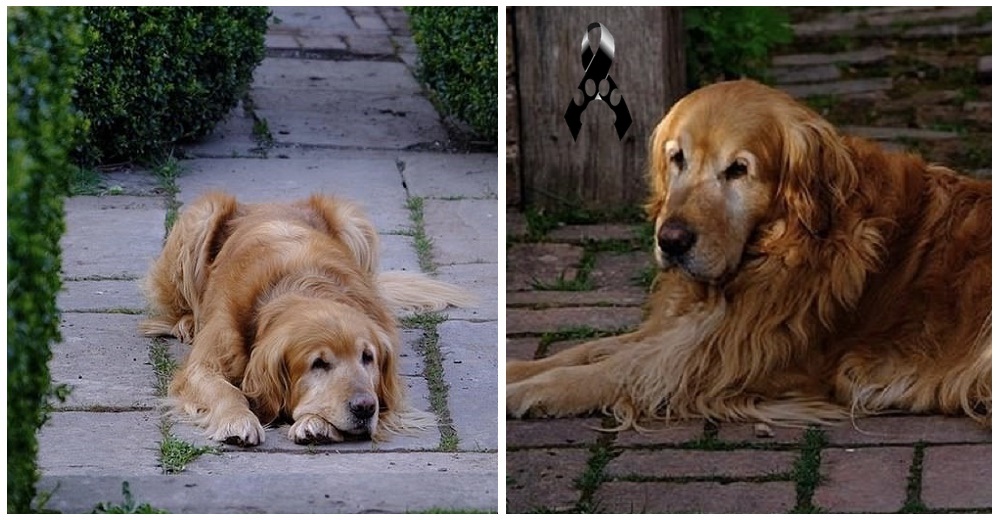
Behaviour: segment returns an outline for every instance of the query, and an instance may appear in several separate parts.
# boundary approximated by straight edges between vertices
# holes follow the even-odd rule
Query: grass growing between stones
[[[427,382],[430,395],[430,402],[433,413],[437,416],[441,437],[439,449],[443,451],[457,451],[459,442],[459,438],[453,425],[448,403],[448,394],[449,386],[445,380],[442,355],[439,344],[440,338],[437,331],[437,326],[446,320],[443,315],[436,313],[423,313],[401,319],[401,325],[405,328],[422,330],[422,337],[416,349],[424,361],[424,371],[423,375]]]
[[[165,230],[168,234],[176,220],[181,203],[177,199],[179,188],[176,182],[177,178],[182,174],[183,170],[178,159],[171,155],[153,167],[153,171],[159,179],[160,187],[167,197],[166,206]]]
[[[407,208],[410,212],[410,218],[412,223],[411,234],[421,270],[426,273],[436,273],[437,267],[433,259],[433,244],[430,238],[426,236],[424,228],[423,197],[409,197],[407,200]]]
[[[171,427],[170,421],[165,418],[161,421],[160,429],[164,439],[159,443],[160,451],[158,459],[164,474],[174,474],[183,471],[187,465],[206,453],[219,454],[219,449],[213,446],[198,446],[178,438],[170,431]]]
[[[926,444],[921,442],[915,445],[913,458],[908,479],[906,501],[899,513],[927,513],[928,509],[923,503],[921,498],[923,462]]]
[[[158,397],[166,397],[168,388],[173,374],[179,366],[169,353],[167,340],[158,337],[153,339],[151,344],[149,356],[156,379],[155,384],[155,392]]]
[[[122,488],[123,502],[120,504],[104,503],[100,503],[93,509],[92,513],[109,514],[166,514],[170,511],[155,508],[147,503],[136,503],[132,495],[127,481],[123,481]]]
[[[818,507],[812,504],[812,499],[816,488],[821,480],[820,468],[822,448],[826,445],[825,435],[823,431],[815,428],[811,428],[804,433],[801,453],[793,468],[792,476],[796,483],[796,505],[791,513],[818,513],[823,511]]]

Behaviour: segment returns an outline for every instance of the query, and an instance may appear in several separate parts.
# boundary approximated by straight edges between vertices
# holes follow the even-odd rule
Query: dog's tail
[[[430,312],[442,310],[448,306],[463,307],[470,307],[475,303],[475,299],[465,291],[453,285],[432,279],[423,274],[393,271],[378,274],[377,281],[381,295],[395,312]]]

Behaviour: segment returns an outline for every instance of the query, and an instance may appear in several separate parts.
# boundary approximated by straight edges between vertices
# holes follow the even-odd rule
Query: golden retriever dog
[[[373,439],[429,423],[428,415],[406,406],[397,366],[400,341],[394,312],[439,310],[449,305],[468,305],[469,299],[459,288],[415,274],[378,271],[378,235],[357,205],[321,195],[290,204],[240,204],[231,195],[210,192],[189,206],[180,216],[145,281],[152,317],[140,326],[146,335],[172,335],[193,346],[168,389],[176,411],[184,412],[206,430],[210,439],[249,447],[264,441],[264,426],[283,418],[293,422],[287,435],[296,443],[337,442],[348,436],[369,436]]]
[[[784,93],[751,81],[732,81],[705,87],[678,101],[651,135],[649,218],[655,223],[654,253],[660,269],[648,304],[648,317],[636,332],[586,343],[539,360],[507,362],[506,408],[509,416],[565,416],[597,411],[612,413],[625,429],[649,418],[700,418],[798,425],[823,423],[890,410],[967,415],[989,427],[991,423],[991,183],[965,177],[913,155],[886,151],[870,141],[839,135],[832,125]]]

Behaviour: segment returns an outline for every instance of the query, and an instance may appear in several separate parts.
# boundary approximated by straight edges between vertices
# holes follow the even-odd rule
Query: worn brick
[[[552,449],[546,450],[536,449],[507,453],[506,463],[507,491],[507,502],[506,509],[508,513],[518,513],[537,512],[541,510],[564,510],[575,507],[581,493],[576,489],[575,480],[584,472],[591,453],[583,449]]]
[[[608,474],[616,477],[636,476],[670,478],[677,477],[719,477],[742,478],[768,476],[787,472],[791,470],[797,455],[792,452],[749,450],[717,451],[705,451],[665,449],[652,451],[646,450],[627,450],[608,464],[607,469]]]
[[[838,513],[885,513],[898,511],[905,504],[907,483],[914,451],[911,447],[838,448],[821,450],[821,481],[813,496],[813,504],[828,511]]]
[[[539,337],[506,339],[506,359],[528,360],[534,359],[539,343]]]
[[[924,504],[931,509],[991,508],[991,480],[992,446],[988,445],[929,446],[924,453],[921,497]]]
[[[969,419],[961,417],[936,416],[888,416],[863,418],[855,420],[853,425],[849,423],[826,429],[827,440],[830,444],[839,445],[862,444],[912,444],[917,442],[938,443],[949,443],[988,442],[992,439],[990,432]]]
[[[665,444],[679,444],[700,439],[704,433],[704,422],[700,420],[674,421],[667,423],[661,421],[647,421],[641,424],[641,432],[634,429],[623,431],[617,434],[615,444],[619,446],[645,446]]]
[[[507,290],[529,290],[534,288],[536,284],[554,284],[561,279],[569,281],[576,278],[579,264],[583,257],[584,251],[583,247],[566,244],[514,244],[507,249]]]
[[[593,499],[603,513],[715,513],[719,514],[752,513],[785,513],[794,508],[796,501],[795,484],[790,482],[738,482],[727,484],[710,482],[674,483],[656,482],[612,482],[601,485]]]
[[[769,426],[773,436],[769,437],[758,437],[755,432],[755,424],[751,423],[724,423],[720,425],[717,438],[721,441],[731,443],[740,443],[763,444],[773,443],[778,444],[795,444],[800,442],[805,430],[800,428]]]
[[[609,288],[604,288],[592,291],[530,291],[508,292],[506,296],[506,302],[508,306],[557,307],[566,306],[640,306],[644,304],[648,297],[646,288],[632,285],[623,287]]]
[[[638,278],[646,268],[653,264],[653,256],[647,251],[638,251],[625,253],[609,252],[600,252],[595,255],[595,263],[589,275],[589,279],[594,286],[600,288],[621,288],[631,286],[639,286]]]
[[[595,443],[600,436],[601,418],[563,418],[561,419],[529,420],[506,421],[507,448],[538,447],[576,447]]]
[[[549,232],[545,237],[549,240],[560,242],[571,242],[578,243],[592,241],[627,240],[632,240],[639,236],[640,227],[635,225],[615,224],[600,224],[596,225],[569,225],[558,228]]]
[[[507,334],[536,333],[555,332],[572,328],[587,327],[600,330],[613,330],[636,327],[642,320],[642,309],[629,307],[619,308],[606,308],[580,307],[578,308],[557,308],[540,310],[512,309],[507,309]]]

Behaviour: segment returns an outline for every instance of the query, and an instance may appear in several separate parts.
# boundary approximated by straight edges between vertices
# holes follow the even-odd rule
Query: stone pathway
[[[268,56],[256,72],[249,105],[240,108],[205,141],[185,148],[174,193],[160,189],[155,175],[145,172],[108,174],[103,182],[122,196],[79,196],[67,200],[67,231],[63,241],[62,343],[55,346],[50,365],[54,382],[74,389],[40,433],[41,492],[52,494],[45,507],[67,513],[89,512],[99,503],[122,503],[122,482],[128,482],[135,501],[177,513],[337,513],[457,510],[496,511],[498,506],[497,341],[497,153],[449,153],[448,133],[411,73],[417,58],[405,15],[399,8],[276,8],[267,40]],[[136,333],[146,305],[137,284],[161,248],[170,207],[186,204],[208,189],[225,189],[244,202],[301,198],[319,190],[361,202],[380,231],[383,269],[420,270],[411,207],[420,202],[423,231],[434,243],[428,262],[438,278],[466,287],[480,300],[476,308],[446,311],[442,322],[405,330],[402,369],[413,404],[429,411],[435,401],[444,425],[412,437],[396,437],[384,443],[356,442],[319,446],[297,446],[286,438],[287,425],[268,431],[265,442],[252,450],[220,445],[169,476],[159,457],[166,439],[213,447],[194,427],[163,421],[158,412],[157,369],[166,359],[181,360],[188,348],[175,341],[152,341]]]
[[[597,431],[614,423],[600,417],[547,420],[507,420],[507,512],[691,512],[714,513],[991,511],[991,434],[964,418],[898,415],[857,420],[857,424],[813,430],[775,428],[773,438],[758,438],[751,425],[684,422],[646,434]],[[980,8],[881,8],[847,11],[807,9],[795,13],[796,40],[773,59],[772,75],[780,87],[800,97],[847,131],[877,139],[889,146],[914,149],[932,161],[952,165],[974,175],[990,177],[991,97],[989,46],[991,27]],[[548,355],[593,338],[636,328],[652,272],[648,225],[560,222],[556,216],[507,212],[507,358],[529,359]],[[516,134],[508,142],[508,155],[517,151]]]

